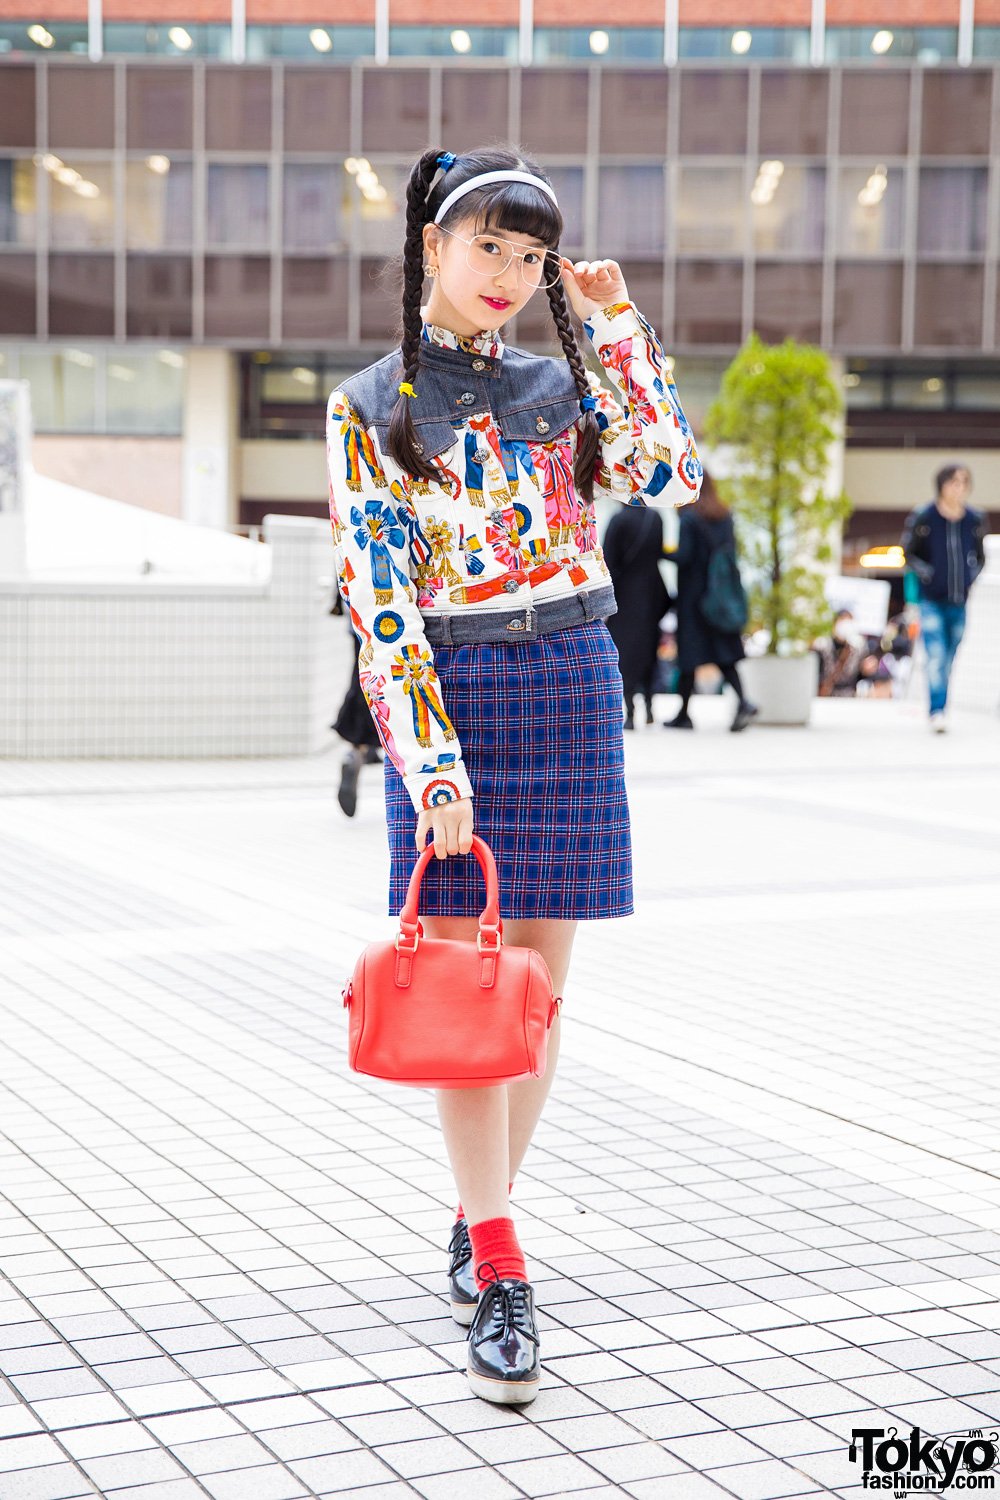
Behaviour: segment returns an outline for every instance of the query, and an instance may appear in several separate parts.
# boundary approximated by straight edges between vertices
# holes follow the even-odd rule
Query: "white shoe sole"
[[[457,1322],[465,1326],[470,1326],[474,1319],[478,1303],[459,1303],[450,1299],[452,1315]]]
[[[467,1378],[473,1394],[485,1400],[500,1404],[526,1404],[535,1398],[540,1387],[540,1376],[531,1381],[513,1382],[485,1377],[467,1369]]]

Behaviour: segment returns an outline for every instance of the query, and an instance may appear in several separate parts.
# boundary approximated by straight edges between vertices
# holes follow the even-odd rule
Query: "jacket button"
[[[413,445],[415,452],[422,454],[424,451],[424,445],[418,441],[414,441]]]
[[[474,403],[476,399],[475,392],[467,391],[461,394],[457,399],[458,403],[468,406]]]
[[[478,372],[484,370],[486,367],[486,361],[480,358],[475,358],[472,363],[472,369]]]
[[[536,419],[536,429],[540,434],[548,431],[550,425],[541,414]]]

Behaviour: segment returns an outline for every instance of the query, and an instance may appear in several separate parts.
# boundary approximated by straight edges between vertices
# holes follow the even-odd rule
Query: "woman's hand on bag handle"
[[[471,798],[463,798],[420,811],[418,818],[415,838],[417,850],[421,851],[425,848],[429,832],[433,845],[435,857],[443,860],[449,855],[471,853],[473,829],[473,803]]]

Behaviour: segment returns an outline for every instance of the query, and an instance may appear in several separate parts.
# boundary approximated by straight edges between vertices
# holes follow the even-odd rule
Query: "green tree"
[[[742,558],[748,570],[749,629],[769,631],[768,653],[804,650],[831,626],[832,616],[824,591],[824,567],[832,558],[831,536],[852,510],[847,494],[829,495],[822,489],[843,398],[827,355],[821,349],[787,338],[781,345],[767,345],[753,332],[728,367],[718,395],[706,414],[704,433],[708,443],[730,445],[733,461],[730,476],[717,481],[719,492],[733,510]]]

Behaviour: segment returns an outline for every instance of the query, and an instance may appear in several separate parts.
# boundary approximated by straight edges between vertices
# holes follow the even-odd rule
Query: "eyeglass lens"
[[[514,252],[509,242],[487,235],[479,235],[470,240],[466,259],[470,269],[482,275],[494,275],[506,269]],[[522,278],[527,286],[547,288],[556,284],[562,278],[556,254],[530,250],[518,253]]]

